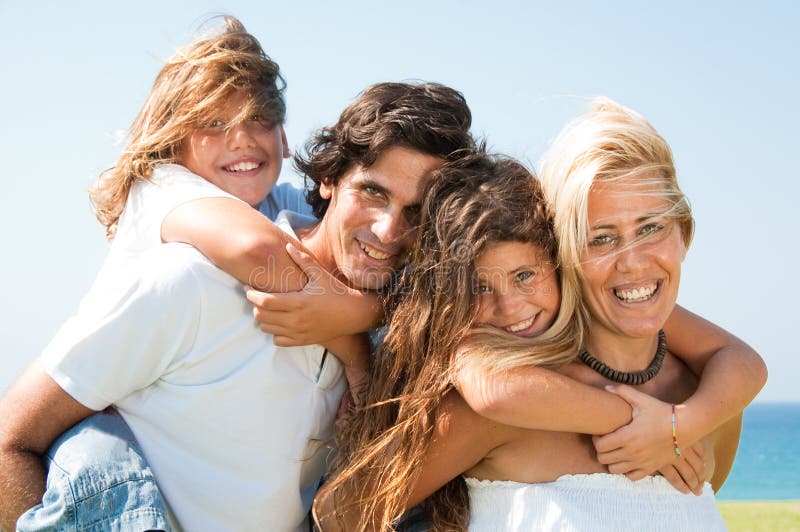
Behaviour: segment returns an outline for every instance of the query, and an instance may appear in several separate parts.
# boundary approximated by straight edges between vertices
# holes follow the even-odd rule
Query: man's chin
[[[385,272],[370,271],[366,272],[360,272],[356,275],[348,276],[349,285],[353,288],[365,291],[377,291],[385,287],[390,282],[393,272]]]

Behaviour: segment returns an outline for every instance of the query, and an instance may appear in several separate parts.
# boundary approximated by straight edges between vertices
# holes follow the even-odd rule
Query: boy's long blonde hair
[[[112,239],[132,185],[136,180],[149,178],[157,165],[177,162],[182,143],[192,131],[210,125],[234,94],[242,92],[247,96],[241,111],[226,126],[231,127],[244,120],[255,115],[273,126],[283,124],[285,117],[285,105],[283,97],[285,83],[280,74],[278,65],[265,54],[258,40],[246,31],[240,20],[227,16],[221,29],[203,37],[179,50],[166,63],[157,76],[147,100],[130,127],[128,142],[113,167],[103,172],[90,194],[98,221],[106,227],[107,238]]]
[[[526,364],[558,366],[574,359],[581,341],[581,324],[574,312],[577,294],[571,281],[561,283],[564,289],[558,318],[550,330],[537,338],[519,338],[498,329],[474,331],[477,306],[475,260],[488,244],[507,241],[530,242],[542,248],[548,260],[555,261],[556,250],[550,215],[537,179],[521,164],[511,159],[479,152],[450,162],[437,173],[422,205],[421,230],[412,260],[392,290],[388,302],[391,320],[385,342],[375,357],[365,406],[337,434],[337,474],[325,489],[333,498],[337,516],[352,509],[362,516],[357,530],[390,529],[402,513],[429,446],[438,405],[452,386],[454,372],[459,370],[453,355],[468,344],[467,364],[483,356],[482,364],[491,369],[505,369]],[[465,530],[468,518],[468,496],[462,478],[457,478],[438,491],[428,502],[435,530]],[[342,493],[357,494],[347,501]],[[315,516],[329,520],[333,516]]]

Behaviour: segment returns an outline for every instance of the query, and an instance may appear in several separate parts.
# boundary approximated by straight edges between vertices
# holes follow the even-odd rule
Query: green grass
[[[733,501],[729,502],[718,502],[718,506],[731,532],[786,532],[793,531],[800,532],[800,501],[760,502],[742,502]]]

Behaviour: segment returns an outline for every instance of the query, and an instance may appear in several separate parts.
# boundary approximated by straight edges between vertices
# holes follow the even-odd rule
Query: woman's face
[[[494,326],[521,337],[531,337],[542,333],[552,324],[557,315],[560,302],[560,292],[557,276],[552,264],[542,250],[534,244],[519,242],[500,242],[488,244],[478,257],[475,264],[478,282],[479,309],[477,319],[479,324]]]
[[[686,252],[679,223],[665,215],[670,205],[666,200],[639,187],[631,180],[623,180],[612,183],[600,183],[593,185],[589,195],[588,214],[589,225],[588,246],[582,257],[583,280],[582,285],[582,296],[592,318],[592,328],[601,327],[617,335],[632,337],[645,337],[658,333],[676,304],[682,263]]]

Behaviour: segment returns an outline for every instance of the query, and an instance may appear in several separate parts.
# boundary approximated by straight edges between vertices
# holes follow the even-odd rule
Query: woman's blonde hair
[[[594,183],[606,183],[626,179],[632,195],[647,194],[662,197],[670,205],[665,215],[679,223],[686,249],[693,238],[694,222],[688,200],[678,185],[671,151],[666,141],[642,115],[609,99],[600,97],[593,100],[590,111],[570,122],[559,134],[543,158],[540,177],[547,200],[554,212],[554,225],[558,243],[560,262],[566,270],[574,269],[578,278],[582,277],[581,258],[588,245],[588,213],[589,193]]]
[[[556,248],[550,216],[538,181],[523,165],[507,157],[485,154],[481,150],[446,164],[435,177],[422,205],[420,234],[410,263],[388,296],[389,330],[383,345],[375,357],[365,407],[358,410],[337,436],[337,474],[325,490],[333,498],[336,516],[354,509],[361,516],[358,530],[390,529],[402,514],[429,445],[439,403],[452,386],[454,372],[458,370],[454,354],[465,352],[466,363],[477,361],[496,370],[527,364],[555,367],[573,359],[580,344],[582,327],[573,311],[578,297],[573,283],[566,283],[558,318],[547,332],[536,338],[520,338],[497,329],[473,330],[478,306],[475,261],[488,244],[507,241],[527,242],[537,245],[551,262],[556,260]],[[463,480],[458,477],[440,490],[428,500],[435,530],[465,529],[468,518],[468,498]],[[342,493],[357,494],[345,501]],[[316,516],[328,520],[335,516]]]
[[[282,124],[285,118],[285,106],[283,95],[285,84],[278,67],[264,52],[258,40],[246,31],[240,20],[227,16],[222,27],[179,50],[166,63],[157,76],[148,98],[130,127],[127,144],[113,167],[105,171],[90,192],[97,219],[105,226],[108,239],[113,238],[118,220],[124,208],[130,188],[136,180],[149,178],[157,165],[177,162],[182,143],[192,131],[210,125],[231,98],[238,93],[246,94],[245,102],[236,117],[225,126],[232,127],[255,114],[272,127]]]

